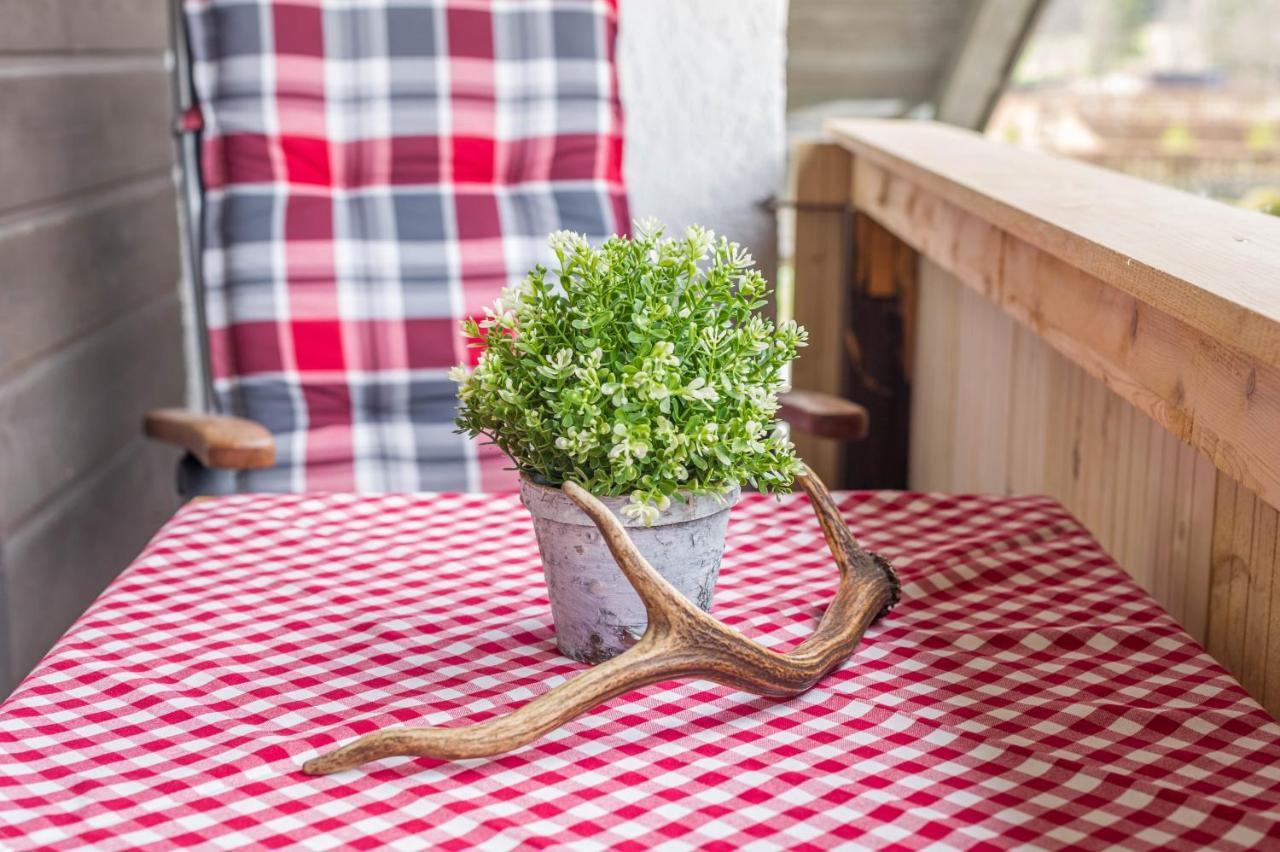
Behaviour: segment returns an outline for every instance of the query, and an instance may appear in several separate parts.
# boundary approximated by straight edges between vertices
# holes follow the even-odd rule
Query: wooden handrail
[[[829,121],[827,130],[844,148],[889,172],[1212,337],[1273,366],[1280,366],[1280,220],[1086,164],[1003,145],[964,129],[928,122],[853,119]],[[885,190],[884,185],[861,187],[855,176],[855,206],[867,211],[866,193]]]
[[[855,208],[1030,328],[1041,338],[1212,461],[1216,467],[1275,506],[1280,506],[1280,220],[1079,163],[1001,145],[968,131],[925,122],[837,119],[828,123],[828,133],[852,155],[852,198]]]

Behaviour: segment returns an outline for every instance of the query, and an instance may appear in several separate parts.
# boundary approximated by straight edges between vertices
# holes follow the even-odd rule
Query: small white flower
[[[478,323],[479,327],[483,329],[487,329],[495,327],[502,327],[511,328],[515,326],[515,317],[512,311],[502,309],[501,300],[498,300],[493,307],[486,308],[486,317]]]
[[[621,508],[622,514],[629,519],[641,522],[646,526],[650,526],[657,521],[660,515],[660,510],[655,506],[643,500],[639,500],[633,495],[630,502]]]
[[[499,305],[508,307],[514,309],[518,309],[525,295],[529,290],[528,279],[524,279],[512,285],[502,289],[499,298],[495,304],[495,307]]]
[[[679,358],[674,355],[675,347],[672,342],[663,340],[656,343],[653,348],[651,356],[656,362],[670,366],[678,366],[680,362]]]
[[[545,365],[538,367],[538,372],[549,378],[558,378],[573,371],[573,352],[566,348],[562,348]]]
[[[447,376],[449,380],[459,384],[462,384],[468,381],[471,375],[471,371],[464,365],[457,365],[449,369]]]
[[[715,235],[714,231],[695,224],[688,227],[685,234],[686,238],[696,251],[700,258],[705,256],[715,242]]]
[[[567,230],[559,230],[552,233],[548,239],[548,245],[555,251],[565,254],[571,254],[580,249],[589,249],[589,243],[584,235]]]
[[[699,376],[689,383],[683,390],[683,395],[689,399],[711,402],[719,401],[719,394],[713,386],[708,385],[703,377]]]
[[[750,267],[754,265],[754,260],[751,254],[743,249],[737,242],[729,242],[730,261],[733,266],[740,269]]]

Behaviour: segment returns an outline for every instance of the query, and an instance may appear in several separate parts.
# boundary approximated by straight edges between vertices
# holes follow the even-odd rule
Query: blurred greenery
[[[1160,144],[1163,149],[1171,153],[1186,153],[1195,147],[1195,140],[1189,127],[1184,123],[1177,123],[1169,126],[1161,135]]]
[[[1246,133],[1245,143],[1251,149],[1257,151],[1265,151],[1276,147],[1280,140],[1275,127],[1272,123],[1264,120],[1251,125]]]
[[[1101,73],[1112,68],[1124,60],[1142,54],[1142,29],[1152,17],[1156,10],[1155,0],[1115,0],[1103,8],[1110,16],[1109,26],[1103,25],[1096,32],[1091,59],[1093,73]]]
[[[1258,187],[1246,194],[1239,202],[1240,206],[1274,216],[1280,216],[1280,187]]]

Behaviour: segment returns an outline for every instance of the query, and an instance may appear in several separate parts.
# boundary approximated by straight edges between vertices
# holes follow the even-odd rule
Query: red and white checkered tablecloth
[[[240,847],[505,849],[519,847],[656,849],[1124,847],[1142,849],[1257,847],[1280,843],[1280,727],[1107,557],[1064,509],[1050,500],[858,492],[838,497],[857,535],[893,560],[904,582],[902,603],[866,639],[849,663],[805,696],[779,703],[703,682],[659,684],[619,698],[530,747],[489,761],[394,760],[327,778],[300,775],[303,759],[387,723],[445,724],[491,716],[571,676],[579,667],[557,656],[530,521],[514,496],[236,496],[188,506],[176,516],[0,709],[0,842],[9,847]],[[835,572],[805,499],[750,496],[734,510],[715,614],[770,646],[782,648],[808,635],[834,587]]]

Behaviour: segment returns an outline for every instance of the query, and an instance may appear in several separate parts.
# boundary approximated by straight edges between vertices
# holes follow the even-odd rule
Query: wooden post
[[[910,371],[918,263],[917,253],[898,237],[868,217],[859,214],[855,216],[854,266],[845,347],[848,366],[845,372],[844,395],[866,408],[870,416],[871,431],[865,440],[846,447],[844,483],[853,488],[906,488],[910,429]]]
[[[852,157],[843,147],[833,144],[815,142],[798,144],[793,148],[788,194],[795,204],[795,234],[792,258],[794,281],[794,319],[809,330],[809,343],[793,366],[792,385],[795,389],[835,394],[843,392],[845,364],[843,341],[847,314],[848,268],[852,224],[848,209],[852,172]],[[799,454],[821,479],[837,487],[844,487],[841,477],[843,448],[839,441],[797,433],[792,434]]]
[[[868,217],[855,215],[849,203],[853,193],[853,160],[844,148],[826,143],[802,143],[793,150],[790,193],[795,205],[795,240],[793,254],[795,319],[810,331],[810,344],[793,367],[793,388],[846,396],[869,410],[872,431],[866,440],[848,444],[801,434],[793,436],[800,454],[820,475],[842,487],[867,488],[906,488],[910,406],[909,378],[918,259],[915,251],[897,236]]]

